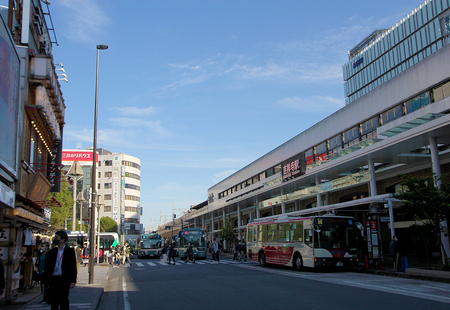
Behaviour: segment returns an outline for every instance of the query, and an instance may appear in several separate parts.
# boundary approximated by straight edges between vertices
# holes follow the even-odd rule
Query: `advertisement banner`
[[[71,162],[75,161],[86,162],[93,162],[93,156],[92,158],[93,151],[91,150],[81,150],[77,151],[63,151],[62,154],[62,162]],[[96,161],[97,163],[98,161],[98,154],[97,152]]]
[[[15,49],[14,44],[9,31],[3,18],[0,13],[0,103],[0,169],[2,168],[10,174],[16,176],[17,156],[16,157],[17,143],[17,123],[19,110],[19,78],[20,62],[19,57]]]

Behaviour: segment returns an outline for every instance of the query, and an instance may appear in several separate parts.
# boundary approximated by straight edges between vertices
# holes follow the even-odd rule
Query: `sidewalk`
[[[71,308],[77,309],[81,308],[95,310],[103,293],[109,273],[111,269],[108,264],[102,264],[94,266],[94,284],[88,284],[89,278],[88,267],[80,266],[78,276],[77,284],[75,288],[70,291],[69,299]],[[23,294],[11,305],[0,306],[0,310],[9,310],[18,309],[22,310],[29,309],[50,309],[50,305],[43,303],[41,304],[42,297],[41,293],[37,293],[35,289],[31,289]],[[24,304],[22,307],[18,308],[17,304]]]
[[[399,272],[392,270],[383,270],[365,269],[358,271],[360,272],[372,274],[388,276],[406,278],[424,280],[437,282],[450,283],[450,272],[448,271],[435,270],[423,268],[405,268],[405,272]]]

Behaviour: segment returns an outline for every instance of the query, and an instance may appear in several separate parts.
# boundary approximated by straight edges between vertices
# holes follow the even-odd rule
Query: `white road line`
[[[135,264],[139,267],[143,267],[144,265],[142,263],[138,262],[136,263]]]
[[[155,262],[157,263],[164,266],[168,266],[168,263],[159,262]]]
[[[147,262],[147,264],[153,267],[154,267],[156,266],[157,265],[151,262]]]
[[[124,310],[131,310],[129,299],[128,293],[126,289],[127,287],[126,283],[125,278],[123,278],[122,285],[123,294],[124,304]]]

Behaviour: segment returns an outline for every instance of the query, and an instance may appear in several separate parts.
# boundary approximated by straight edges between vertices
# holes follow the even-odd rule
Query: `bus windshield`
[[[154,248],[160,248],[161,246],[161,240],[157,239],[143,239],[142,241],[141,248],[145,249]]]
[[[324,248],[328,250],[333,249],[347,249],[356,248],[356,238],[354,226],[354,219],[348,218],[319,217],[318,217],[314,219],[314,248]]]
[[[200,230],[196,231],[181,231],[180,233],[180,237],[179,241],[180,243],[180,247],[187,247],[189,242],[191,242],[194,247],[205,247],[206,245],[204,235],[204,231]]]

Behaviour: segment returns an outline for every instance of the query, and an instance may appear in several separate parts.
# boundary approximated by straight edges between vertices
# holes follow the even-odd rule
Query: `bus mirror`
[[[311,238],[313,234],[311,228],[309,231],[309,235]]]

